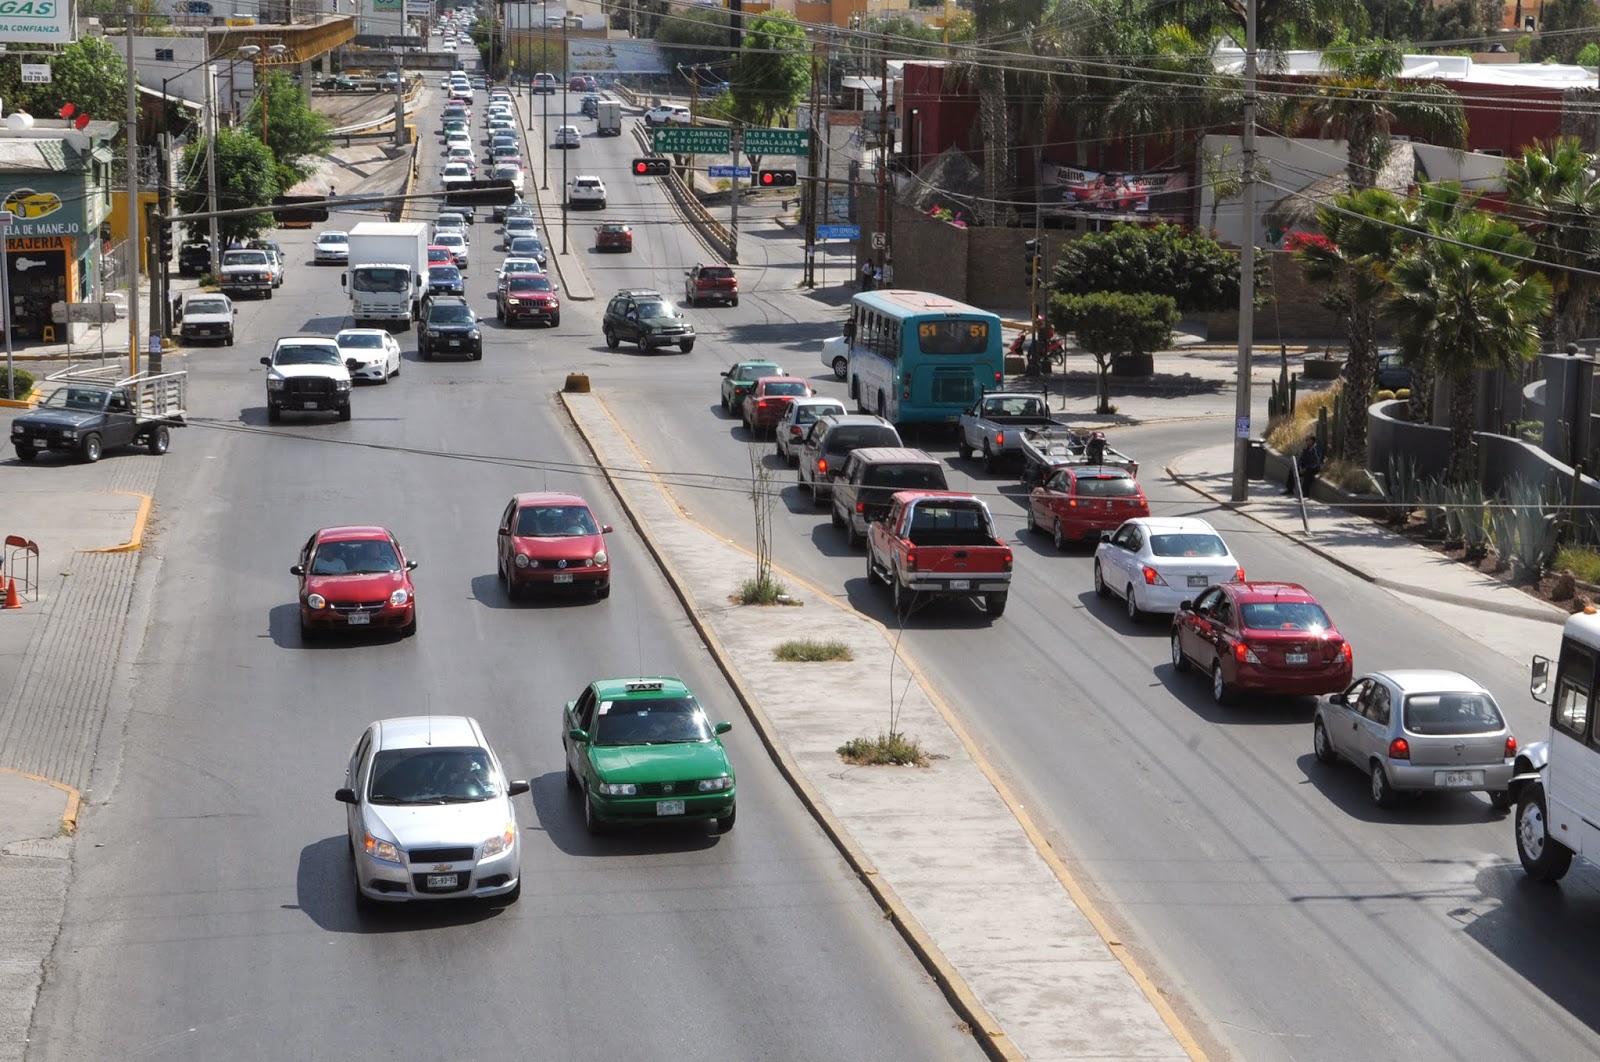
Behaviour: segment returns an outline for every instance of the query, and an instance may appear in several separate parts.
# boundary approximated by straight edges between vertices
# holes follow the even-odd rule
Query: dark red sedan
[[[1033,487],[1028,500],[1027,526],[1031,531],[1051,533],[1056,548],[1061,551],[1070,543],[1087,541],[1098,543],[1102,531],[1114,531],[1127,520],[1151,515],[1148,502],[1135,478],[1122,469],[1096,465],[1092,466],[1061,466],[1048,469],[1040,486]]]
[[[613,251],[630,252],[633,248],[633,238],[631,227],[623,223],[607,222],[596,227],[595,251]]]
[[[367,630],[373,628],[398,629],[403,636],[413,635],[417,629],[416,592],[409,573],[417,567],[416,562],[407,560],[395,536],[380,526],[345,526],[320,529],[303,545],[298,563],[289,570],[299,579],[299,606],[302,641],[310,641],[323,632]]]
[[[515,600],[524,589],[581,590],[601,599],[610,596],[610,563],[603,536],[612,532],[612,525],[598,523],[587,503],[578,495],[555,492],[539,492],[514,495],[502,513],[497,536],[498,574],[509,598]]]
[[[1244,582],[1212,586],[1175,613],[1171,634],[1171,657],[1175,671],[1188,671],[1192,664],[1210,673],[1213,699],[1219,704],[1231,703],[1236,693],[1253,692],[1287,695],[1318,695],[1341,691],[1351,684],[1354,652],[1314,596],[1301,585],[1277,582]]]
[[[747,432],[768,435],[773,431],[788,405],[793,398],[810,397],[815,393],[807,381],[799,377],[775,376],[759,378],[743,398],[741,409],[741,418]]]

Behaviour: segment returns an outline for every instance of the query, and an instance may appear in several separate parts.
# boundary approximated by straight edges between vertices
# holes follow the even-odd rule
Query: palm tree
[[[1112,95],[1098,120],[1098,128],[1123,134],[1170,134],[1174,141],[1196,155],[1208,127],[1228,122],[1238,110],[1226,106],[1222,79],[1216,75],[1214,38],[1197,38],[1184,26],[1167,22],[1151,31],[1141,49],[1148,57],[1138,63],[1146,68]]]
[[[1407,234],[1398,226],[1403,214],[1400,202],[1390,193],[1376,188],[1335,196],[1332,205],[1317,209],[1321,236],[1301,236],[1289,245],[1307,280],[1324,287],[1324,303],[1344,317],[1350,341],[1343,408],[1343,449],[1338,458],[1359,464],[1366,460],[1368,396],[1373,393],[1377,366],[1376,334],[1379,314],[1389,293],[1389,272]]]
[[[1507,161],[1504,178],[1511,217],[1518,219],[1536,242],[1534,257],[1545,263],[1542,271],[1554,291],[1551,335],[1558,351],[1585,334],[1591,301],[1600,293],[1600,279],[1593,274],[1600,269],[1600,180],[1591,169],[1597,161],[1575,138],[1564,137],[1552,142],[1537,142],[1523,149],[1522,157]]]
[[[1389,277],[1395,294],[1385,311],[1395,322],[1404,357],[1431,356],[1439,372],[1451,382],[1448,482],[1461,485],[1474,479],[1473,433],[1476,429],[1477,384],[1480,370],[1517,367],[1537,355],[1540,344],[1539,324],[1550,311],[1550,286],[1539,273],[1522,275],[1515,258],[1528,255],[1533,245],[1514,223],[1476,209],[1467,209],[1430,225],[1429,238],[1417,241],[1396,263]]]
[[[1321,124],[1323,132],[1347,142],[1347,174],[1351,190],[1375,187],[1378,174],[1393,149],[1392,131],[1398,124],[1442,146],[1459,149],[1466,147],[1467,121],[1459,97],[1445,86],[1399,78],[1404,65],[1401,48],[1385,41],[1332,49],[1323,54],[1323,66],[1330,72],[1318,81],[1306,106],[1306,117]]]
[[[1025,48],[1026,39],[1043,15],[1044,0],[978,0],[973,6],[975,46],[973,57],[964,64],[967,74],[975,80],[980,94],[979,119],[984,156],[984,195],[979,207],[980,218],[991,225],[1001,218],[1000,206],[1009,199],[1015,144],[1007,114],[1007,102],[1010,98],[1004,52],[1016,52]]]

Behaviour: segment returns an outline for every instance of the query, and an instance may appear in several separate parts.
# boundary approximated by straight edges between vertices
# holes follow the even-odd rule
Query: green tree
[[[1600,290],[1600,215],[1600,179],[1595,176],[1596,157],[1583,149],[1577,138],[1564,137],[1552,142],[1537,142],[1524,148],[1521,157],[1507,161],[1504,177],[1509,211],[1535,241],[1534,255],[1554,293],[1551,335],[1558,350],[1586,334],[1590,305]]]
[[[1425,27],[1421,34],[1408,38],[1422,41],[1439,41],[1460,42],[1492,38],[1499,34],[1503,19],[1503,8],[1500,0],[1451,0],[1451,2],[1436,5],[1425,17]],[[1378,32],[1374,25],[1374,35],[1392,40],[1409,39],[1401,35]]]
[[[1239,296],[1239,261],[1237,253],[1223,248],[1209,235],[1174,225],[1140,226],[1120,223],[1108,231],[1088,234],[1067,243],[1053,269],[1052,290],[1069,296],[1109,291],[1130,294],[1161,292],[1171,296],[1181,316],[1237,308]]]
[[[1502,367],[1514,369],[1537,355],[1540,345],[1539,324],[1550,311],[1550,286],[1540,274],[1521,275],[1514,258],[1531,254],[1534,245],[1514,223],[1477,209],[1467,208],[1431,222],[1427,238],[1417,240],[1399,259],[1390,274],[1394,295],[1385,312],[1395,323],[1400,349],[1404,358],[1429,358],[1450,384],[1450,454],[1447,478],[1451,483],[1471,483],[1476,473],[1473,449],[1479,371]],[[1425,200],[1433,186],[1426,184],[1419,193]],[[1445,189],[1447,195],[1460,194],[1458,186]]]
[[[662,48],[668,67],[708,65],[717,68],[725,67],[728,61],[727,48],[729,37],[729,14],[721,6],[692,8],[680,11],[673,18],[663,21],[656,30],[655,40]]]
[[[277,167],[269,149],[247,128],[221,129],[217,133],[215,168],[218,175],[217,209],[224,210],[267,205],[282,191],[277,179]],[[179,195],[180,208],[186,213],[202,212],[209,209],[205,159],[205,140],[200,140],[187,146],[182,161],[183,172],[196,175]],[[272,227],[275,219],[270,212],[238,216],[219,220],[219,232],[225,240],[251,238]]]
[[[1100,129],[1108,136],[1116,131],[1149,135],[1170,135],[1182,154],[1196,155],[1209,126],[1229,123],[1238,110],[1237,101],[1229,99],[1215,70],[1215,38],[1198,38],[1182,25],[1168,23],[1155,28],[1143,49],[1148,57],[1141,62],[1148,68],[1137,78],[1127,80],[1111,97],[1102,115]]]
[[[22,110],[41,118],[56,118],[64,104],[73,103],[77,114],[87,114],[93,119],[120,122],[126,118],[127,68],[119,48],[106,38],[85,36],[48,57],[8,55],[0,57],[0,97],[10,110]],[[23,60],[49,62],[52,81],[46,84],[21,84],[20,65]]]
[[[310,108],[302,89],[280,71],[269,69],[258,82],[256,96],[242,121],[242,128],[262,137],[277,165],[277,182],[284,191],[312,173],[312,159],[326,153],[332,145],[329,119]]]
[[[1579,53],[1585,45],[1600,41],[1600,11],[1592,0],[1548,0],[1537,8],[1541,16],[1538,28],[1540,32],[1534,37],[1528,59],[1537,62],[1553,60],[1562,63],[1574,63]]]
[[[730,80],[735,112],[741,122],[757,126],[769,126],[780,115],[790,111],[809,88],[811,80],[811,55],[804,27],[789,14],[772,14],[746,19],[744,39]]]
[[[1169,295],[1097,291],[1080,295],[1052,294],[1049,307],[1050,322],[1058,332],[1075,334],[1078,343],[1094,357],[1097,370],[1097,413],[1110,413],[1109,374],[1115,358],[1126,355],[1148,355],[1167,346],[1179,317],[1177,302]]]

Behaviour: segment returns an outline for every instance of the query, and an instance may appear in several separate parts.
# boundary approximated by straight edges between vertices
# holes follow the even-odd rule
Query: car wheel
[[[282,415],[280,407],[270,402],[267,407],[267,418],[270,423],[280,423]]]
[[[86,436],[81,445],[81,453],[85,461],[91,463],[99,461],[103,453],[101,437],[98,433],[91,432]]]
[[[847,521],[845,527],[849,545],[853,547],[859,547],[864,543],[865,537],[861,532],[857,530],[852,519]]]
[[[586,792],[584,801],[585,825],[586,829],[591,835],[600,836],[607,832],[606,824],[596,816],[592,797]]]
[[[263,297],[267,300],[271,300],[273,297],[273,293],[271,289],[267,289]]]
[[[1054,548],[1058,551],[1065,551],[1067,545],[1060,519],[1053,520],[1052,535]]]
[[[893,609],[896,615],[903,620],[908,617],[911,610],[913,599],[913,594],[904,588],[897,572],[890,575]]]
[[[1104,580],[1102,568],[1100,563],[1097,559],[1093,567],[1094,589],[1097,596],[1102,598],[1106,598],[1110,596],[1110,592],[1109,587]]]
[[[518,902],[522,889],[522,883],[519,876],[517,884],[508,892],[493,899],[493,903],[500,905],[509,905]]]
[[[739,298],[736,294],[731,300],[731,306],[736,307],[739,305]]]
[[[1573,855],[1572,851],[1549,837],[1547,804],[1542,783],[1530,782],[1523,787],[1519,797],[1516,821],[1516,840],[1519,859],[1527,875],[1541,882],[1552,883],[1561,879],[1569,869]]]
[[[1332,764],[1338,760],[1338,754],[1333,746],[1324,721],[1319,717],[1314,721],[1313,745],[1315,756],[1319,763]]]
[[[550,327],[555,328],[559,327],[560,321],[560,315],[553,315],[550,320]]]
[[[983,468],[986,473],[993,473],[996,469],[996,459],[993,453],[990,442],[986,439],[983,444]]]
[[[1142,623],[1145,615],[1144,610],[1138,606],[1134,585],[1130,583],[1125,589],[1125,607],[1128,620],[1134,624]]]
[[[716,829],[718,833],[726,833],[732,830],[734,826],[736,818],[736,806],[729,809],[728,815],[720,816],[715,819]]]
[[[681,342],[679,346],[682,353],[687,354],[691,352],[695,344],[693,340]]]
[[[964,462],[970,460],[974,453],[973,448],[966,443],[964,434],[958,442],[958,456],[960,460]],[[836,372],[838,362],[844,359],[836,359]]]
[[[607,581],[596,585],[594,592],[595,600],[603,600],[609,598],[611,591],[611,586],[608,579]]]
[[[1492,808],[1498,811],[1505,811],[1513,805],[1513,799],[1509,789],[1489,791],[1488,797]]]
[[[157,456],[165,454],[170,446],[170,432],[167,426],[159,425],[150,434],[147,445],[150,453]]]
[[[18,445],[16,448],[16,455],[19,460],[25,463],[34,461],[38,455],[38,451],[30,446]]]
[[[230,333],[225,337],[224,342],[224,346],[230,346],[234,345],[234,336]]]
[[[1397,799],[1397,792],[1391,784],[1381,763],[1374,762],[1371,767],[1370,782],[1370,795],[1373,802],[1377,807],[1386,809],[1393,807]]]
[[[320,632],[315,626],[307,623],[302,619],[300,623],[300,637],[303,645],[311,644],[319,640]]]
[[[575,792],[580,791],[582,787],[576,774],[573,770],[569,759],[565,765],[565,773],[566,785],[568,789]],[[564,756],[566,751],[564,745]]]
[[[607,328],[604,332],[605,343],[609,349],[615,349],[621,344],[614,331]],[[726,408],[725,402],[723,407]]]
[[[842,355],[834,359],[832,365],[832,369],[836,379],[842,381],[847,378],[848,370],[848,360]]]
[[[846,528],[847,522],[840,512],[836,503],[830,506],[830,520],[834,528],[842,530]]]
[[[355,858],[353,844],[347,840],[350,855],[352,876],[351,881],[355,899],[355,906],[359,912],[372,912],[378,906],[377,902],[369,898],[360,887],[358,866]]]
[[[1175,629],[1171,634],[1170,644],[1171,661],[1175,672],[1184,673],[1190,670],[1190,663],[1182,648],[1181,634]]]
[[[424,360],[429,361],[433,361],[433,352],[430,346],[420,346],[420,352]]]
[[[697,301],[691,290],[686,287],[685,292],[685,303],[691,308],[697,308]]]
[[[352,412],[350,405],[340,406],[338,413],[338,419],[343,422],[351,420]]]
[[[866,557],[866,575],[869,588],[876,584],[879,580],[877,571],[872,558],[871,550],[869,544]]]
[[[503,307],[497,303],[496,312],[496,320],[500,323],[504,323],[506,319]]]
[[[401,636],[409,638],[416,635],[418,623],[417,609],[413,608],[411,621],[401,627],[400,632]]]
[[[1214,661],[1211,676],[1212,696],[1215,703],[1219,705],[1227,705],[1233,702],[1234,694],[1231,686],[1227,683],[1221,667],[1220,661]]]
[[[992,592],[985,595],[985,610],[991,619],[997,618],[1003,615],[1008,603],[1009,591]]]
[[[483,357],[483,352],[481,345],[471,354],[471,360],[477,361],[481,361]]]

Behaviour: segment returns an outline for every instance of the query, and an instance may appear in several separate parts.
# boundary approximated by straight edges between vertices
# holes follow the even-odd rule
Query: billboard
[[[1137,214],[1164,214],[1184,210],[1189,182],[1185,171],[1171,170],[1141,173],[1085,170],[1046,162],[1043,167],[1043,202],[1059,211],[1116,215]]]
[[[76,5],[70,0],[10,0],[0,4],[0,43],[43,43],[63,45],[75,40],[73,13]]]
[[[667,74],[670,68],[661,48],[655,41],[636,40],[570,39],[567,43],[569,57],[568,72],[572,74]]]
[[[427,18],[431,16],[433,8],[432,0],[404,0],[404,13],[407,18]]]

